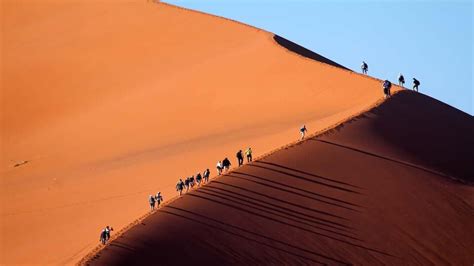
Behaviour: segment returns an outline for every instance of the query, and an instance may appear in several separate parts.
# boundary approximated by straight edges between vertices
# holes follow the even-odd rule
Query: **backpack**
[[[420,82],[416,79],[414,79],[414,84],[417,86],[421,85],[420,84]]]

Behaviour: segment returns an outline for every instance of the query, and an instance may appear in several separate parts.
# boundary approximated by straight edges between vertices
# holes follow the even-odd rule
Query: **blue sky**
[[[421,81],[420,91],[473,115],[474,111],[473,74],[472,63],[474,59],[472,38],[473,32],[473,0],[449,1],[389,1],[291,0],[166,0],[165,2],[230,18],[264,29],[282,36],[328,58],[354,70],[359,71],[363,59],[369,64],[369,74],[378,78],[396,81],[399,73],[403,73],[410,87],[412,76]]]

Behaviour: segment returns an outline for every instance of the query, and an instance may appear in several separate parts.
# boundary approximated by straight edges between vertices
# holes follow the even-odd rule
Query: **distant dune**
[[[214,172],[216,162],[228,156],[233,162],[237,150],[251,146],[258,157],[297,140],[299,127],[305,123],[311,132],[321,131],[369,110],[382,101],[381,81],[355,73],[328,59],[271,33],[234,21],[151,1],[22,1],[7,0],[2,2],[2,29],[0,199],[0,264],[75,264],[98,245],[100,230],[106,225],[113,226],[117,232],[148,212],[147,196],[160,190],[167,201],[177,195],[174,187],[178,179],[209,168]],[[133,240],[136,236],[157,232],[156,238],[148,239],[163,251],[176,245],[194,247],[199,243],[203,251],[196,260],[205,262],[213,251],[217,262],[254,262],[273,254],[274,263],[311,259],[336,263],[382,260],[395,264],[399,262],[384,253],[409,261],[413,259],[467,261],[466,248],[473,231],[466,222],[472,213],[472,188],[450,180],[472,181],[472,169],[465,165],[472,153],[470,138],[462,137],[472,131],[472,117],[420,95],[399,95],[372,113],[392,119],[397,128],[405,124],[405,103],[417,114],[406,120],[409,126],[392,134],[390,127],[378,126],[380,119],[370,120],[370,126],[363,124],[344,135],[351,122],[334,135],[337,143],[354,149],[346,149],[320,141],[308,141],[271,155],[252,165],[239,169],[230,176],[220,178],[204,189],[181,198],[146,220],[145,224],[160,224],[161,229],[137,226],[129,230],[131,249],[145,253],[143,260],[151,259],[147,243]],[[257,233],[279,240],[278,251],[263,238],[248,240],[245,247],[234,250],[220,244],[241,244],[243,240],[174,215],[189,216],[174,207],[213,218],[246,229],[252,221],[251,233],[233,232],[251,239]],[[238,198],[237,193],[272,201],[279,199],[272,208],[286,207],[285,213],[264,214],[269,205],[256,208],[248,201],[243,213],[232,207],[221,207],[222,198],[203,199],[220,192],[219,188],[230,190],[227,200]],[[262,163],[266,161],[293,168],[292,175],[300,176],[302,171],[328,177],[329,186],[294,178],[264,168],[287,169]],[[361,248],[313,233],[302,235],[297,227],[278,222],[289,222],[281,215],[294,217],[291,222],[317,232],[360,243]],[[290,192],[255,183],[251,177],[272,178],[282,184],[294,186]],[[423,224],[428,228],[449,228],[445,233],[417,232],[414,228]],[[114,259],[116,241],[100,255],[100,260]],[[409,216],[418,211],[422,218],[403,225],[394,223]],[[412,146],[399,135],[408,130],[419,139]],[[409,242],[407,247],[391,246],[383,238]],[[356,149],[386,157],[390,160],[362,154]],[[424,140],[421,136],[430,132],[430,126],[437,131]],[[427,244],[421,240],[424,233],[434,242]],[[120,254],[125,262],[134,255]],[[407,196],[400,202],[393,200],[395,196]],[[254,191],[243,192],[229,184]],[[395,117],[390,108],[404,115]],[[300,235],[299,245],[291,235]],[[423,126],[421,135],[414,124]],[[334,232],[315,228],[316,224]],[[446,240],[442,246],[435,246],[440,240]],[[305,242],[307,251],[299,250]],[[193,231],[184,226],[201,228]],[[423,145],[434,145],[427,151]],[[440,115],[434,120],[432,111]],[[384,185],[391,187],[385,194]],[[288,250],[288,244],[297,248]]]
[[[454,150],[473,159],[472,138],[472,118],[461,112],[420,94],[409,92],[401,92],[386,102],[364,114],[332,130],[272,154],[214,180],[209,184],[178,199],[141,222],[114,241],[89,261],[90,265],[171,264],[206,264],[217,265],[240,264],[250,265],[261,264],[396,265],[435,264],[468,265],[474,260],[473,203],[474,187],[455,182],[429,168],[429,162],[446,161],[437,170],[447,172],[456,166],[461,177],[472,174],[471,163],[461,160],[450,160]],[[440,130],[432,136],[439,134],[448,137],[456,132],[456,138],[441,142],[425,136],[425,129],[419,130],[420,126]],[[434,154],[416,148],[419,141],[429,145],[431,150],[444,149],[443,153]],[[402,138],[407,145],[399,146]],[[403,153],[406,147],[415,147]],[[442,128],[438,124],[451,125]],[[416,122],[417,126],[409,126]]]

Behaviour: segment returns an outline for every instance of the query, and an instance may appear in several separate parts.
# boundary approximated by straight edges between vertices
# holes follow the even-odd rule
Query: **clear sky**
[[[392,1],[388,0],[374,1],[338,0],[182,0],[165,0],[165,2],[229,18],[264,29],[282,36],[353,70],[360,71],[360,64],[364,60],[369,64],[369,75],[395,82],[399,73],[403,73],[408,84],[411,88],[412,76],[421,81],[420,91],[473,115],[474,113],[473,72],[472,63],[474,59],[472,38],[473,34],[473,0]]]

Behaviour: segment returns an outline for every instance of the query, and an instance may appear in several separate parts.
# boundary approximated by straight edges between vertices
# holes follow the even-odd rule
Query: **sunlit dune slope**
[[[61,264],[76,262],[98,243],[98,234],[104,225],[112,225],[118,230],[146,212],[148,195],[161,190],[167,200],[175,195],[174,186],[178,178],[191,175],[208,167],[214,170],[215,163],[226,156],[232,159],[237,149],[252,146],[257,156],[298,138],[298,128],[305,122],[311,132],[324,128],[370,107],[381,97],[380,81],[331,65],[304,57],[278,44],[271,33],[228,20],[163,4],[141,1],[2,1],[1,144],[0,179],[1,229],[0,264],[22,263]]]
[[[454,180],[436,171],[448,172],[456,166],[458,177],[469,176],[472,170],[468,161],[450,159],[454,152],[472,156],[472,120],[463,113],[425,96],[409,92],[401,92],[372,110],[345,123],[335,129],[274,153],[214,180],[209,184],[185,195],[156,212],[118,238],[88,261],[92,265],[166,264],[179,265],[188,263],[217,265],[240,264],[250,265],[263,264],[296,265],[425,265],[432,264],[469,265],[474,259],[474,240],[473,221],[474,187]],[[425,136],[426,130],[419,126],[439,131],[431,138]],[[439,135],[454,137],[453,130],[456,138],[442,142],[433,137]],[[430,147],[431,153],[424,150],[415,142],[421,142]],[[405,134],[409,134],[402,145],[398,140]],[[404,147],[412,147],[400,153]]]

